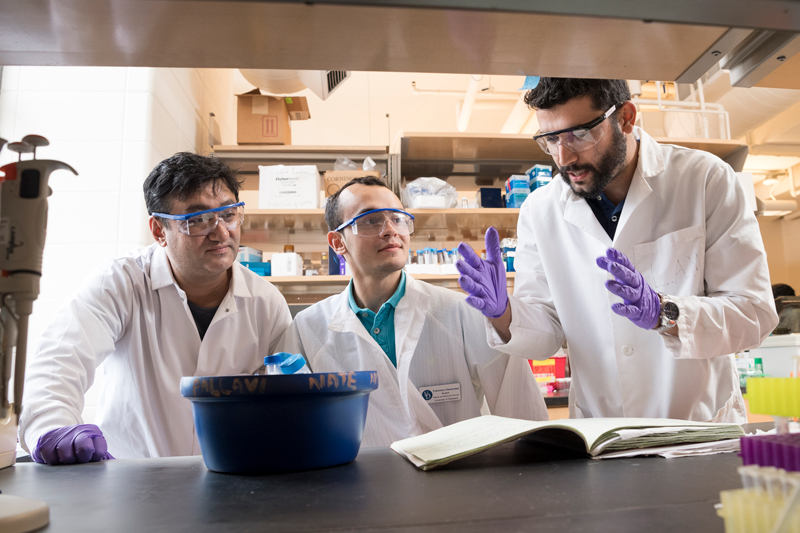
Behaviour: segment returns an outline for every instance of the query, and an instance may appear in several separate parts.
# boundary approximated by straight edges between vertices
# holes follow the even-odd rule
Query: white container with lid
[[[749,350],[749,356],[752,358],[761,358],[765,375],[771,377],[789,377],[791,372],[793,372],[793,356],[800,356],[800,334],[788,334],[784,335],[772,335],[766,338],[758,348]]]

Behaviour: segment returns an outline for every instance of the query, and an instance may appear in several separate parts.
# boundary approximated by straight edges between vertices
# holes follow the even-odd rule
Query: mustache
[[[590,171],[597,173],[597,171],[595,167],[589,164],[585,164],[581,165],[570,165],[563,167],[558,167],[561,174],[564,175],[569,172]]]

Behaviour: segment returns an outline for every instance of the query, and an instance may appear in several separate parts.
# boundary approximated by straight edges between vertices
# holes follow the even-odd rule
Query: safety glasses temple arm
[[[544,137],[558,135],[564,133],[568,133],[576,130],[583,129],[590,130],[598,125],[608,118],[612,113],[616,111],[616,105],[614,105],[601,116],[589,122],[584,124],[550,132],[543,133],[535,135],[532,139],[537,140]]]

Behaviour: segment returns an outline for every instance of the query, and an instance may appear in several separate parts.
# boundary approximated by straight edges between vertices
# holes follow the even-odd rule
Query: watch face
[[[670,320],[676,320],[679,316],[679,309],[677,305],[673,302],[665,302],[663,310],[665,316]]]

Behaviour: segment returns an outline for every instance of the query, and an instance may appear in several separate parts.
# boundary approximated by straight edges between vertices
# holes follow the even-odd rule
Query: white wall
[[[66,161],[80,173],[77,177],[63,171],[54,172],[49,183],[54,191],[49,202],[49,216],[40,295],[30,319],[29,356],[33,355],[38,337],[58,310],[103,261],[152,243],[142,191],[143,182],[155,164],[178,151],[208,152],[208,118],[210,111],[217,115],[218,135],[223,143],[235,143],[235,105],[232,70],[42,67],[5,67],[0,88],[0,136],[12,142],[32,133],[43,135],[51,141],[51,147],[39,149],[39,157]],[[87,394],[85,419],[93,420],[98,386]],[[0,156],[0,165],[16,160],[16,154],[4,149]]]

